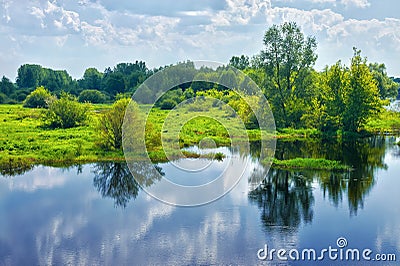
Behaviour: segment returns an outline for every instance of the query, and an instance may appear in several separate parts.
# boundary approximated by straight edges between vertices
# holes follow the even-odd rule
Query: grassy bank
[[[99,144],[99,135],[96,127],[100,115],[112,106],[107,104],[90,105],[89,119],[86,125],[74,128],[64,129],[50,129],[43,127],[42,116],[44,110],[24,108],[20,105],[0,105],[0,169],[23,169],[29,167],[33,164],[58,165],[104,161],[121,161],[125,159],[122,150],[104,150]],[[232,140],[244,141],[251,140],[260,140],[260,130],[243,130],[243,126],[238,118],[229,115],[222,109],[214,108],[204,112],[197,112],[195,118],[190,110],[182,110],[178,113],[170,113],[166,110],[154,109],[149,113],[149,120],[152,128],[151,132],[163,132],[165,141],[172,141],[177,138],[181,148],[197,144],[204,138],[212,139],[217,146],[230,145]],[[347,168],[339,163],[335,162],[317,159],[299,159],[284,161],[274,161],[274,167],[288,168],[326,169],[331,170],[338,169],[342,170]],[[373,132],[393,132],[400,127],[400,114],[385,112],[375,119],[368,122],[367,129]],[[283,129],[278,131],[277,137],[290,140],[299,138],[317,140],[322,134],[316,129]],[[150,158],[154,161],[166,161],[167,159],[163,150],[159,134],[151,134],[151,141],[154,145],[148,148]],[[186,152],[183,156],[190,157],[198,157],[198,154],[190,154]],[[223,126],[220,121],[228,121]],[[164,125],[165,120],[169,123]]]

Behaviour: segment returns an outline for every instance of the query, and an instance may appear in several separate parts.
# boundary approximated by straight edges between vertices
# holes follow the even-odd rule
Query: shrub
[[[27,96],[23,104],[24,107],[33,108],[46,108],[48,107],[48,103],[52,97],[49,91],[42,86],[38,87]],[[22,98],[18,98],[19,101]]]
[[[177,104],[177,102],[171,99],[166,99],[161,102],[160,109],[165,110],[170,110],[174,108]]]
[[[56,99],[50,102],[48,110],[45,117],[45,121],[48,126],[52,128],[70,128],[78,126],[84,124],[87,119],[87,113],[88,107],[84,104],[82,104],[77,101],[76,97],[66,93],[62,93],[60,99]]]
[[[103,146],[108,149],[121,149],[122,145],[122,135],[124,118],[126,110],[130,101],[130,98],[124,98],[119,100],[118,100],[113,104],[112,108],[108,111],[100,118],[98,128],[99,129],[101,138],[100,141]]]
[[[78,98],[79,102],[83,102],[98,103],[104,103],[106,100],[106,96],[101,92],[97,90],[83,90],[80,94]]]

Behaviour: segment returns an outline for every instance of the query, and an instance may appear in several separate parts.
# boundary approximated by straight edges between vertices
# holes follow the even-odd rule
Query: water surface
[[[167,205],[147,195],[133,178],[125,164],[117,163],[104,163],[71,167],[67,169],[39,166],[25,172],[0,177],[0,265],[177,265],[241,265],[274,264],[280,261],[260,261],[256,253],[267,244],[269,248],[303,249],[310,248],[320,250],[329,246],[337,247],[336,240],[340,237],[346,238],[349,248],[370,249],[375,253],[394,253],[399,261],[400,241],[400,149],[395,143],[400,138],[388,137],[375,137],[370,139],[338,143],[330,141],[302,142],[278,142],[276,156],[280,159],[288,159],[300,156],[340,160],[354,168],[352,172],[288,171],[271,169],[262,184],[254,190],[249,181],[250,175],[262,175],[257,159],[257,143],[253,143],[251,155],[223,148],[229,156],[239,155],[244,161],[248,160],[251,166],[235,188],[222,198],[209,204],[192,208]],[[191,183],[183,177],[174,175],[174,169],[168,164],[159,164],[160,171],[167,177],[174,177],[180,182]],[[354,265],[354,262],[324,260],[322,264]],[[160,181],[155,179],[141,185],[153,185]],[[374,265],[390,265],[390,262],[378,263]],[[297,264],[293,262],[279,262],[283,264]]]

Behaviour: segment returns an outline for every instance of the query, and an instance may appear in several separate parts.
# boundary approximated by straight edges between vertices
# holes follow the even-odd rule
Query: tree
[[[89,68],[84,71],[83,79],[82,79],[78,81],[80,87],[84,89],[90,89],[101,90],[101,83],[103,76],[104,75],[95,68]]]
[[[14,84],[10,81],[7,77],[3,76],[0,82],[0,92],[3,93],[8,96],[12,94],[14,92],[15,88]]]
[[[39,86],[41,81],[42,73],[41,75],[42,69],[43,68],[39,65],[31,64],[25,64],[21,66],[20,66],[17,72],[17,77],[16,82],[18,87],[21,88],[35,88]]]
[[[387,75],[386,68],[385,64],[371,63],[370,62],[369,67],[369,68],[372,73],[375,80],[376,80],[379,91],[380,97],[382,99],[395,98],[398,94],[398,89],[399,85],[390,78]]]
[[[111,95],[114,96],[118,93],[124,93],[125,91],[125,83],[123,74],[118,72],[111,72],[111,73],[104,76],[103,81],[102,87],[104,91],[105,91]]]
[[[86,122],[87,118],[87,113],[88,109],[86,105],[79,103],[75,97],[67,93],[62,93],[60,99],[54,100],[49,103],[49,107],[45,117],[45,122],[49,127],[54,128],[70,128],[82,125]]]
[[[315,63],[317,56],[315,53],[316,47],[316,42],[315,37],[305,37],[295,22],[286,22],[279,26],[275,25],[266,31],[264,38],[264,43],[265,47],[261,54],[262,62],[267,76],[268,84],[266,84],[265,93],[271,104],[278,127],[297,126],[304,111],[298,112],[298,110],[308,101],[307,96],[307,89],[304,81],[310,71]]]
[[[79,94],[78,101],[81,102],[99,103],[103,103],[106,101],[106,97],[104,94],[97,90],[84,90]]]
[[[249,67],[250,65],[249,57],[244,55],[239,56],[241,57],[235,56],[234,56],[230,59],[229,64],[231,66],[236,68],[240,70],[243,70]]]
[[[100,117],[98,128],[100,132],[100,137],[101,137],[100,141],[103,146],[108,149],[122,149],[122,135],[124,118],[126,110],[130,102],[130,98],[124,98],[117,101],[113,104],[112,108]],[[132,103],[131,105],[135,108],[138,108],[136,104]]]
[[[343,123],[345,131],[356,132],[365,122],[370,116],[381,108],[383,103],[379,97],[379,90],[373,76],[366,62],[366,59],[361,57],[361,51],[353,47],[354,53],[351,61],[350,74],[350,85],[346,94],[345,103],[345,107],[343,115]]]
[[[50,100],[52,99],[52,96],[48,90],[42,86],[41,86],[39,87],[38,87],[32,92],[27,96],[23,104],[24,107],[33,108],[47,108]]]

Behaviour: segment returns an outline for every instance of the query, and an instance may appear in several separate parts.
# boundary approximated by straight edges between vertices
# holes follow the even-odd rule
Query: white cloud
[[[80,62],[68,57],[64,60],[80,64],[74,69],[79,69],[88,64],[104,64],[125,58],[129,60],[139,58],[156,66],[188,59],[209,59],[226,62],[231,55],[244,53],[251,55],[257,53],[262,47],[262,37],[266,29],[273,24],[279,24],[285,21],[296,21],[307,34],[315,35],[321,47],[320,59],[335,56],[330,52],[325,56],[326,47],[342,47],[349,46],[350,52],[352,46],[360,47],[365,54],[381,52],[381,60],[388,60],[393,67],[395,58],[389,49],[396,50],[400,47],[398,19],[383,18],[379,19],[370,18],[362,20],[348,17],[343,10],[354,8],[369,9],[373,0],[306,0],[304,5],[296,1],[279,0],[280,6],[275,6],[276,0],[226,0],[224,5],[210,1],[199,3],[193,8],[184,1],[168,1],[159,5],[166,7],[161,11],[155,8],[156,2],[151,0],[138,6],[131,3],[118,4],[110,0],[93,1],[83,0],[77,2],[61,0],[54,1],[40,0],[33,1],[23,0],[17,1],[3,0],[0,11],[3,23],[0,27],[0,35],[15,40],[12,48],[7,41],[0,44],[0,50],[17,53],[21,64],[36,58],[43,61],[51,59],[40,59],[40,53],[45,54],[49,51],[57,52],[60,59],[65,53],[58,48],[67,48],[79,58],[81,53],[85,53],[85,61]],[[15,76],[15,69],[5,70],[12,62],[3,58],[0,70]],[[38,47],[35,42],[46,37],[51,41]],[[336,50],[336,59],[343,58],[342,50]],[[96,48],[83,51],[83,47]],[[282,5],[286,2],[290,3],[290,7]]]
[[[341,4],[345,5],[346,7],[353,6],[360,8],[365,8],[370,6],[370,4],[368,0],[341,0]]]

